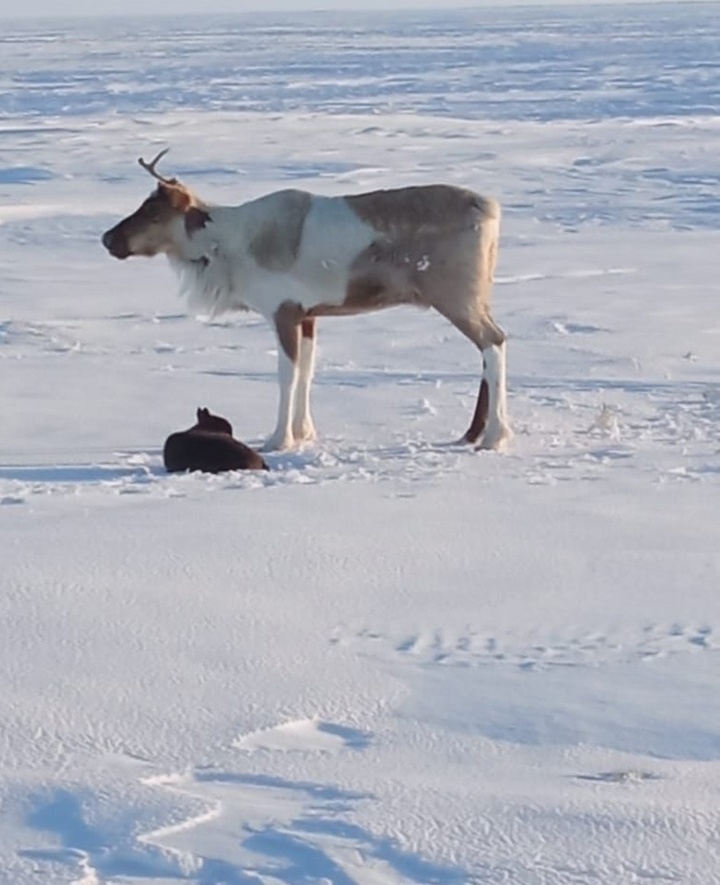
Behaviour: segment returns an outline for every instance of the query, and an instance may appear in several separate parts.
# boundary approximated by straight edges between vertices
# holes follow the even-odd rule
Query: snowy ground
[[[708,885],[720,876],[720,510],[720,247],[718,4],[422,14],[370,20],[350,16],[6,25],[0,39],[0,346],[3,431],[0,443],[0,882],[8,885],[190,882],[199,885],[441,885],[677,882]],[[272,456],[269,474],[164,476],[159,453],[166,434],[191,424],[198,404],[231,418],[240,438],[255,444],[272,429],[276,398],[274,337],[260,319],[245,315],[202,324],[186,315],[164,261],[114,262],[99,245],[99,233],[138,205],[153,186],[135,159],[170,144],[164,167],[210,200],[233,203],[288,184],[332,194],[434,180],[459,183],[499,197],[506,208],[494,314],[509,334],[509,402],[516,438],[506,456],[441,446],[466,429],[481,369],[477,352],[438,316],[402,311],[322,323],[315,405],[320,441],[302,451]]]

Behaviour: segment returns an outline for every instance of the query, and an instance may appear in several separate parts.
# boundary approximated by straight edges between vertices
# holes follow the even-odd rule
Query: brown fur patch
[[[167,205],[173,210],[177,212],[185,212],[196,202],[194,197],[188,188],[178,182],[174,182],[169,184],[164,183],[160,183],[154,195]]]
[[[345,197],[351,209],[364,221],[378,231],[379,237],[357,256],[352,266],[346,296],[340,312],[357,313],[403,304],[412,304],[422,307],[434,306],[447,316],[456,313],[453,302],[458,299],[461,311],[470,305],[470,313],[479,317],[484,299],[489,293],[485,263],[482,258],[484,221],[499,216],[499,205],[492,199],[483,197],[469,190],[443,185],[433,185],[374,192]]]
[[[297,363],[299,354],[301,326],[302,322],[306,315],[300,304],[290,301],[286,301],[281,304],[274,315],[275,326],[279,344],[292,363]]]
[[[303,338],[308,339],[313,339],[315,336],[315,318],[307,317],[301,321],[301,333]]]
[[[190,206],[185,213],[185,227],[188,237],[204,227],[210,219],[210,214],[205,210],[197,206]]]
[[[492,216],[500,211],[496,201],[479,196],[472,191],[448,185],[430,185],[372,192],[344,197],[348,204],[359,217],[379,232],[393,236],[408,230],[418,233],[438,230],[448,233],[452,231],[470,228],[482,218]]]
[[[352,278],[347,286],[345,299],[342,306],[352,312],[374,311],[395,303],[391,292],[377,277],[369,276]]]
[[[467,443],[474,444],[479,439],[485,428],[487,420],[489,401],[489,389],[487,381],[483,379],[480,386],[475,409],[471,423],[463,438]]]
[[[299,252],[304,222],[310,207],[312,196],[307,192],[290,190],[284,192],[282,208],[277,219],[267,219],[249,244],[249,251],[259,266],[271,271],[286,271],[293,265]]]

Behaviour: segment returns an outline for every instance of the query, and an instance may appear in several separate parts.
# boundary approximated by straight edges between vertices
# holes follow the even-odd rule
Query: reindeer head
[[[204,225],[209,218],[208,212],[200,206],[192,193],[175,178],[167,178],[158,174],[155,168],[158,162],[167,152],[167,147],[149,163],[140,158],[138,163],[159,181],[157,188],[141,205],[136,211],[103,234],[102,243],[114,258],[123,259],[135,255],[152,256],[162,253],[171,255],[180,251],[183,237],[187,238]]]

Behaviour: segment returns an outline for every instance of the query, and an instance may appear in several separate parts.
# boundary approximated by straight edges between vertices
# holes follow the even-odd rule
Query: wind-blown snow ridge
[[[362,732],[345,726],[341,726],[314,718],[287,722],[269,729],[266,729],[237,738],[234,743],[234,747],[251,752],[261,750],[293,752],[319,752],[324,753],[338,751],[346,747],[361,747],[367,744],[369,737]]]
[[[373,797],[312,783],[295,782],[276,778],[202,770],[182,775],[154,776],[144,781],[148,786],[165,788],[174,793],[202,800],[210,809],[177,824],[142,835],[141,841],[175,856],[184,872],[203,881],[230,876],[234,882],[296,881],[296,877],[335,882],[384,883],[391,885],[407,881],[408,874],[416,881],[459,883],[467,881],[466,874],[433,866],[404,854],[388,840],[380,840],[344,819],[353,804],[368,801]],[[235,744],[241,749],[286,753],[290,750],[326,753],[329,748],[326,736],[333,735],[344,744],[353,731],[328,723],[306,720],[284,724],[265,731],[259,744],[259,733]],[[185,837],[195,835],[191,831],[215,824],[222,830],[227,820],[236,821],[234,834],[214,842],[219,856],[193,857],[184,849]],[[233,856],[232,864],[223,858]]]

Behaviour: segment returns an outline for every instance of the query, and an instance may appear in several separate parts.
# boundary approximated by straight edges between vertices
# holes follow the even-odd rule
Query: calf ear
[[[190,206],[185,213],[184,219],[186,231],[189,236],[204,227],[210,218],[209,213],[202,209],[196,206]]]

